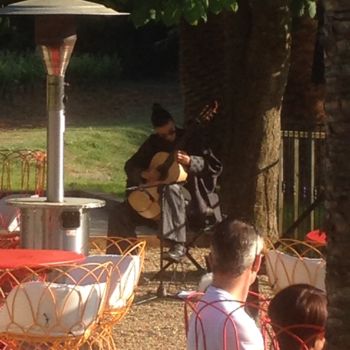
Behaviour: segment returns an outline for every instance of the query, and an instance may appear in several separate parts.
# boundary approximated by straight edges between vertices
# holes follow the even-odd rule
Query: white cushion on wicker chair
[[[296,257],[277,250],[271,250],[265,253],[267,274],[270,282],[275,292],[276,292],[292,284],[305,283],[312,285],[320,289],[325,290],[325,269],[326,263],[324,259],[320,258]]]
[[[84,264],[93,263],[101,263],[112,262],[113,264],[107,301],[110,308],[120,308],[126,305],[127,301],[133,294],[138,282],[141,270],[141,258],[137,255],[111,255],[90,255],[85,259]],[[75,279],[79,280],[80,278],[78,274],[82,272],[79,269],[75,270],[73,269],[69,274]],[[89,279],[84,279],[85,283],[89,283]]]
[[[51,283],[38,281],[24,283],[12,289],[0,311],[0,332],[5,332],[38,336],[61,336],[69,334],[77,336],[83,334],[87,327],[96,320],[106,288],[106,283],[97,283],[83,286],[79,286]]]

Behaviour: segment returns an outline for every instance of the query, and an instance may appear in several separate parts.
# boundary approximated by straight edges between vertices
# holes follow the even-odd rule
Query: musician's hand
[[[141,176],[143,178],[149,182],[155,182],[160,179],[160,174],[158,170],[154,169],[148,169],[150,170],[146,170],[142,171]]]
[[[189,155],[184,151],[177,151],[176,158],[177,156],[177,162],[180,164],[185,166],[189,166],[191,162],[191,159]]]

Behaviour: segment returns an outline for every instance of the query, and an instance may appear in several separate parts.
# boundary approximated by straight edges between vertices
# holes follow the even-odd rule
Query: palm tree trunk
[[[350,7],[349,0],[325,0],[326,49],[326,80],[327,94],[326,98],[327,126],[326,189],[326,202],[328,225],[328,239],[327,270],[326,281],[329,305],[328,306],[329,314],[326,337],[327,337],[327,350],[346,350],[350,348],[350,253],[350,137]]]

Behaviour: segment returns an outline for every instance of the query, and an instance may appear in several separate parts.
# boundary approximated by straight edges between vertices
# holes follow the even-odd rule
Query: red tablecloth
[[[69,263],[75,263],[83,261],[86,257],[84,255],[72,251],[54,250],[45,250],[23,249],[0,249],[0,269],[7,269],[5,268],[13,269],[20,268],[26,266],[33,268],[43,266],[52,266],[64,264]]]

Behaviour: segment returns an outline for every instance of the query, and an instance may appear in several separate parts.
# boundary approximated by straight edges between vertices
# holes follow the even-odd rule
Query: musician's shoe
[[[171,249],[170,247],[170,250],[164,254],[164,259],[167,260],[178,262],[186,255],[186,249],[183,243],[175,243]]]

